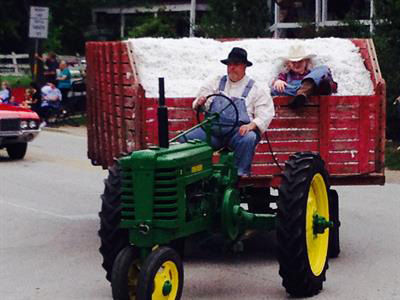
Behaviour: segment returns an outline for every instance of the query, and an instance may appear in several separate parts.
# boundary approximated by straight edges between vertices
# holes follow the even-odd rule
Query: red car
[[[40,131],[39,124],[40,126],[40,118],[36,113],[28,109],[0,103],[0,149],[6,148],[7,152],[11,159],[23,159],[27,150],[27,143],[33,140],[37,136]]]

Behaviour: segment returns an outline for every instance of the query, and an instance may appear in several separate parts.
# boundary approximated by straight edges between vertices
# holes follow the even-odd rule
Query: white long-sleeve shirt
[[[251,122],[255,123],[261,133],[264,133],[268,127],[274,116],[275,112],[273,101],[271,96],[255,82],[248,95],[245,100],[246,108]],[[246,75],[239,81],[233,82],[228,78],[223,93],[229,97],[235,97],[240,98],[250,78]],[[196,103],[200,97],[204,96],[205,97],[212,94],[218,93],[219,84],[222,76],[217,76],[207,81],[200,89],[193,103],[193,107],[195,107]],[[210,97],[204,105],[208,108],[212,100]]]

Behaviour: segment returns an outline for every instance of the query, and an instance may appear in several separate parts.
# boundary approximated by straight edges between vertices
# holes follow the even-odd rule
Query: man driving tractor
[[[227,75],[219,76],[213,78],[207,82],[201,87],[193,104],[193,109],[197,110],[204,106],[207,110],[212,111],[220,112],[221,135],[212,134],[211,139],[211,144],[214,149],[218,149],[224,146],[228,147],[234,151],[234,155],[235,165],[238,169],[238,176],[250,176],[251,166],[256,146],[260,140],[262,135],[268,127],[274,115],[274,105],[271,96],[252,79],[246,75],[246,68],[252,66],[251,62],[247,60],[247,51],[238,47],[234,47],[229,54],[227,59],[221,60],[223,64],[227,65]],[[181,141],[195,139],[206,140],[206,134],[203,128],[197,128],[179,140]],[[230,98],[236,108],[228,107],[226,100],[223,96],[206,97],[213,94],[223,94]],[[234,123],[235,115],[235,110],[238,115],[238,122]],[[233,126],[232,130],[226,131],[225,127]]]

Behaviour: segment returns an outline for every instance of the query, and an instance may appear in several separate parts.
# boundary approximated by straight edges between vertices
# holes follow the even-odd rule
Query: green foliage
[[[6,81],[10,84],[11,88],[18,87],[29,87],[29,86],[32,81],[32,79],[30,75],[19,76],[7,75],[0,75],[0,82],[5,81]]]
[[[400,133],[398,129],[399,127],[400,117],[392,104],[395,98],[400,95],[400,61],[399,57],[400,49],[400,17],[400,0],[384,0],[380,1],[376,1],[376,7],[377,15],[375,21],[376,29],[373,37],[377,52],[381,70],[386,81],[387,93],[387,137],[400,141]]]
[[[267,30],[269,15],[267,1],[251,0],[209,0],[208,2],[210,9],[203,17],[197,29],[198,35],[200,35],[212,38],[235,37],[263,37],[272,35]]]
[[[386,144],[385,153],[385,165],[388,169],[395,170],[400,170],[400,144],[398,143],[389,142]]]
[[[166,37],[164,38],[171,37],[169,38],[177,37],[173,26],[166,18],[160,17],[150,17],[145,20],[141,25],[136,26],[127,33],[128,37],[138,38],[139,37]]]

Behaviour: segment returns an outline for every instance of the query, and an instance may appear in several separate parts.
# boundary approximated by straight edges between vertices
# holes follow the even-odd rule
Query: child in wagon
[[[272,83],[271,92],[272,96],[277,96],[281,95],[294,96],[289,103],[289,107],[294,108],[302,107],[311,95],[329,95],[337,92],[337,83],[333,81],[331,73],[327,66],[323,65],[313,68],[311,61],[311,58],[315,57],[315,54],[307,54],[302,45],[290,46],[287,57],[283,57],[285,68]]]

